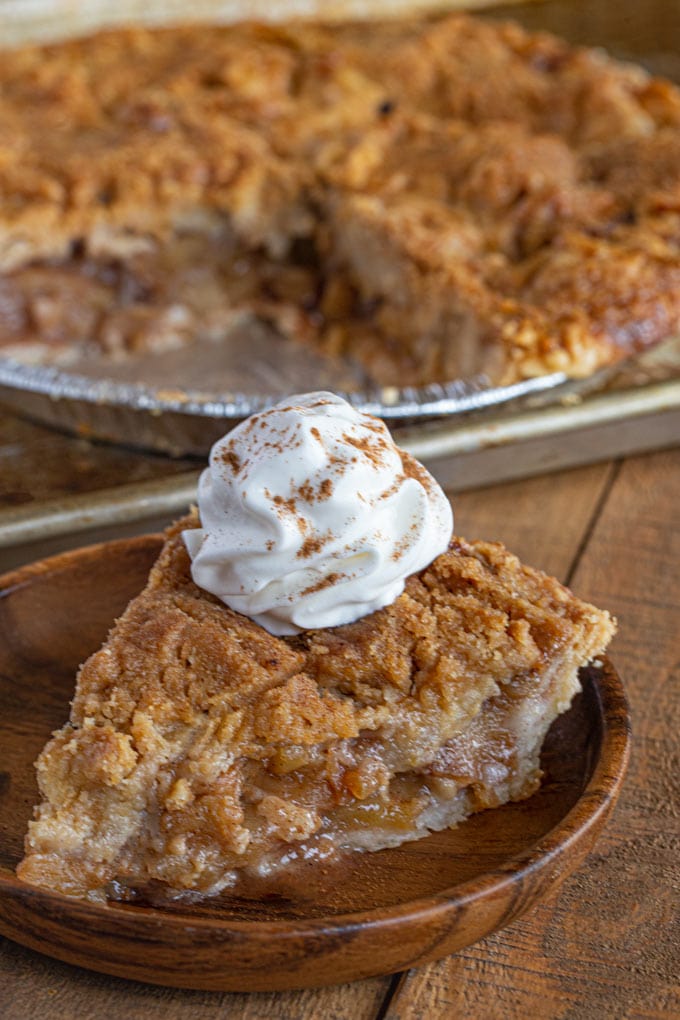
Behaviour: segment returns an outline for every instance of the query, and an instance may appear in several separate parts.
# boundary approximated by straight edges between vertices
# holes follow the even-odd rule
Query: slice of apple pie
[[[523,565],[500,545],[456,539],[428,568],[408,579],[403,593],[390,605],[347,625],[278,638],[195,585],[181,531],[200,525],[195,515],[172,527],[145,590],[133,600],[102,648],[81,667],[70,720],[50,741],[37,763],[42,802],[30,827],[18,875],[25,881],[78,897],[113,897],[158,886],[210,895],[233,883],[242,868],[265,874],[302,857],[331,855],[342,848],[377,850],[451,826],[477,811],[529,796],[539,786],[539,750],[552,720],[567,708],[578,687],[578,669],[605,647],[614,629],[609,615],[579,600],[553,579]]]
[[[235,882],[241,871],[266,874],[301,858],[328,857],[343,849],[380,850],[455,824],[474,811],[531,795],[539,783],[539,752],[549,726],[578,690],[578,669],[604,648],[614,629],[609,615],[578,600],[556,581],[522,565],[499,545],[451,540],[453,521],[449,500],[425,468],[396,446],[385,424],[328,392],[297,395],[243,422],[214,445],[198,489],[199,509],[171,528],[145,590],[133,600],[101,649],[81,667],[69,722],[47,745],[36,766],[43,800],[29,829],[20,878],[78,896],[123,896],[160,889],[212,894]]]

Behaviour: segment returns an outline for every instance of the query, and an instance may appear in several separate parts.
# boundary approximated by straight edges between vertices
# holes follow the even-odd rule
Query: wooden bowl
[[[531,799],[476,815],[461,826],[393,850],[350,855],[333,866],[309,865],[295,875],[198,903],[182,902],[161,908],[131,904],[94,904],[25,885],[14,874],[37,793],[32,764],[52,730],[64,723],[78,665],[99,646],[117,615],[141,588],[161,544],[157,535],[108,543],[63,554],[0,578],[0,810],[3,823],[0,839],[0,933],[35,950],[97,971],[163,985],[214,990],[266,990],[307,987],[358,979],[408,968],[455,952],[508,923],[551,890],[582,861],[606,821],[618,793],[628,757],[629,733],[627,706],[617,674],[608,661],[583,671],[583,692],[550,730],[542,756],[546,779]]]

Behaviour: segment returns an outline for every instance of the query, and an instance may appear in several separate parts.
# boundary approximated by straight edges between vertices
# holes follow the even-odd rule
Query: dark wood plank
[[[0,1015],[8,1020],[75,1020],[110,1020],[115,1017],[136,1020],[258,1020],[375,1020],[389,985],[389,978],[380,978],[322,989],[294,992],[240,994],[170,989],[100,975],[55,961],[0,938]]]
[[[525,562],[559,578],[564,579],[611,479],[614,466],[610,463],[590,466],[554,475],[543,476],[505,484],[500,486],[452,495],[455,532],[467,538],[501,541]]]
[[[596,1020],[600,1018],[674,1018],[680,1015],[680,852],[678,735],[680,719],[680,450],[626,461],[615,479],[592,533],[576,564],[572,583],[577,593],[616,612],[620,629],[611,653],[624,678],[633,711],[634,749],[630,773],[611,823],[585,866],[560,889],[557,895],[514,924],[467,951],[405,977],[387,1012],[388,1020],[400,1020],[449,1016],[491,1016],[504,1020]]]

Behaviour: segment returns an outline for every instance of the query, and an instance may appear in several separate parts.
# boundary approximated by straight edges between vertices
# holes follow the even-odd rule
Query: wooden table
[[[192,992],[158,988],[102,976],[51,960],[0,939],[0,1016],[9,1020],[102,1020],[114,1016],[144,1020],[239,1018],[246,1020],[388,1020],[461,1018],[595,1020],[599,1018],[676,1018],[680,1016],[680,799],[677,792],[680,773],[680,448],[577,469],[453,496],[457,531],[465,536],[502,540],[528,562],[556,575],[581,595],[616,613],[620,625],[611,654],[625,681],[633,711],[634,749],[628,779],[611,823],[586,864],[549,899],[512,926],[457,955],[415,971],[338,987],[293,993],[241,994]],[[10,420],[0,421],[0,506],[40,498],[79,485],[83,490],[174,473],[190,465],[88,444]],[[17,474],[12,450],[21,452],[23,469]]]
[[[521,557],[567,581],[578,594],[614,611],[620,623],[611,654],[627,685],[633,715],[634,748],[628,777],[618,807],[603,837],[583,867],[546,901],[518,922],[456,956],[409,973],[307,992],[245,995],[177,991],[126,982],[63,965],[0,939],[0,1017],[10,1020],[103,1020],[113,1016],[138,1020],[206,1020],[230,1018],[249,1020],[437,1020],[452,1017],[498,1020],[582,1020],[680,1017],[680,796],[680,449],[576,469],[454,496],[457,531],[468,536],[501,539]],[[149,481],[191,469],[196,464],[95,446],[0,416],[0,510],[74,492],[84,493],[132,481]],[[678,3],[661,1],[554,0],[549,4],[512,8],[529,27],[549,26],[575,41],[606,44],[613,52],[641,59],[655,71],[678,77]]]

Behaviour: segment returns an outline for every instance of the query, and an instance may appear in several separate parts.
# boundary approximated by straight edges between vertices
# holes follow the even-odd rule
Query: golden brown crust
[[[432,21],[336,26],[310,24],[211,26],[107,31],[87,39],[5,53],[0,72],[0,257],[0,346],[30,360],[67,359],[95,344],[113,357],[223,337],[237,316],[249,310],[297,339],[355,357],[383,384],[426,383],[485,370],[498,383],[555,371],[581,376],[672,334],[680,323],[680,93],[669,84],[592,52],[520,28],[457,15]]]
[[[427,351],[442,378],[455,366],[446,363],[452,353],[469,373],[484,369],[504,383],[554,370],[583,376],[646,344],[649,337],[671,336],[680,323],[680,307],[676,299],[680,282],[680,256],[674,222],[667,216],[664,232],[660,215],[649,212],[650,193],[638,178],[669,188],[673,154],[659,143],[659,163],[631,157],[606,178],[589,146],[581,148],[552,133],[533,133],[525,123],[481,122],[472,132],[464,122],[446,122],[420,114],[397,114],[370,130],[347,152],[327,146],[324,169],[336,192],[331,198],[332,248],[359,281],[364,298],[383,302],[375,317],[383,331],[409,348],[414,334],[428,336]],[[639,140],[612,146],[637,155],[646,145]],[[450,337],[457,333],[463,337],[454,349]]]
[[[576,670],[607,644],[614,627],[607,614],[581,602],[555,581],[522,565],[500,545],[457,541],[427,569],[408,580],[405,592],[391,606],[345,627],[306,632],[294,638],[276,638],[193,585],[181,530],[198,525],[195,516],[174,525],[145,590],[130,605],[103,645],[81,668],[69,723],[46,745],[37,766],[43,800],[26,840],[26,857],[17,871],[24,880],[82,896],[118,886],[137,889],[159,880],[172,888],[215,892],[241,868],[261,869],[279,864],[287,845],[323,838],[328,845],[385,846],[451,824],[471,811],[530,794],[538,782],[538,751],[551,719],[568,705],[577,686]]]
[[[239,107],[240,91],[230,81],[243,81],[251,62],[249,82],[258,84],[261,98],[271,81],[272,62],[282,51],[255,45],[251,54],[227,30],[189,29],[156,32],[134,29],[103,33],[91,39],[3,54],[2,76],[0,173],[1,264],[10,269],[32,257],[66,257],[71,240],[97,245],[97,233],[164,237],[185,218],[204,210],[226,214],[251,244],[265,243],[280,252],[295,233],[304,167],[279,160],[262,132],[250,129],[247,117],[232,116],[231,106]],[[245,100],[256,108],[257,98],[244,81]]]

